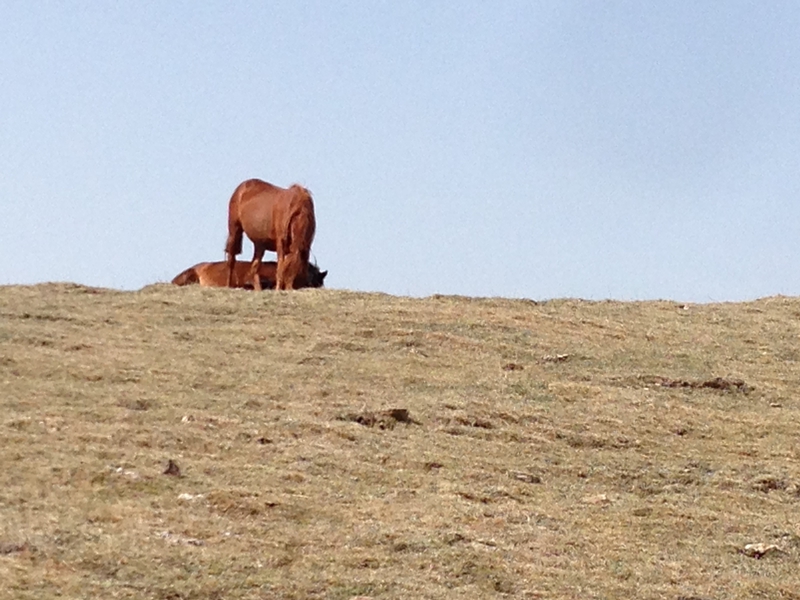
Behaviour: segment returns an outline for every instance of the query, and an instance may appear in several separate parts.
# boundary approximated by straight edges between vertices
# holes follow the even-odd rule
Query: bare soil
[[[674,302],[531,301],[437,296],[419,299],[331,290],[264,292],[155,285],[133,293],[65,284],[0,287],[0,598],[157,598],[167,600],[250,598],[537,598],[800,599],[800,299],[777,297],[746,303],[687,305]]]

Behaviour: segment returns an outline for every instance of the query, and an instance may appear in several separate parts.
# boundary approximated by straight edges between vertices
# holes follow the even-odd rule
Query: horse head
[[[307,272],[307,280],[309,287],[318,288],[323,287],[325,278],[328,272],[329,271],[320,271],[317,265],[309,262]]]

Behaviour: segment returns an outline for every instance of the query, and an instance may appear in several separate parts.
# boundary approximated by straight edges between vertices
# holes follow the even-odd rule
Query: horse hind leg
[[[236,255],[232,253],[226,253],[226,265],[225,284],[227,288],[233,287],[233,281],[234,271],[236,259]]]
[[[277,262],[276,282],[275,289],[278,290],[283,290],[287,289],[287,263],[290,258],[286,255],[279,254]]]
[[[293,245],[293,241],[298,239],[299,235],[293,238],[290,238],[288,244],[284,246],[284,252],[279,254],[276,284],[279,282],[281,286],[276,285],[277,289],[288,289],[290,290],[305,286],[303,281],[308,279],[309,249]]]
[[[293,259],[293,255],[291,247],[291,239],[281,239],[277,245],[277,255],[276,290],[282,290],[293,289],[294,285]]]
[[[308,285],[307,261],[304,257],[304,253],[299,251],[294,251],[284,255],[283,262],[279,261],[278,270],[278,276],[282,285],[281,289],[293,290]]]

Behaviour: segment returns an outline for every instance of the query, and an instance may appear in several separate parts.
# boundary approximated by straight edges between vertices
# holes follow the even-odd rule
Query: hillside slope
[[[129,293],[62,283],[0,289],[0,598],[335,598],[800,598],[800,364],[800,300],[780,297],[739,304],[686,305],[670,302],[532,301],[451,297],[417,299],[329,290],[263,293],[160,285]]]

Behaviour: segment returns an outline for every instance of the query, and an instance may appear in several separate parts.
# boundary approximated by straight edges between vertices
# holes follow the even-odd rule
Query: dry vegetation
[[[666,302],[531,301],[450,297],[413,299],[330,290],[258,293],[160,285],[131,293],[51,283],[0,289],[0,598],[332,598],[667,598],[671,599],[800,598],[800,407],[799,396],[800,299],[772,298],[744,304],[688,305]]]

